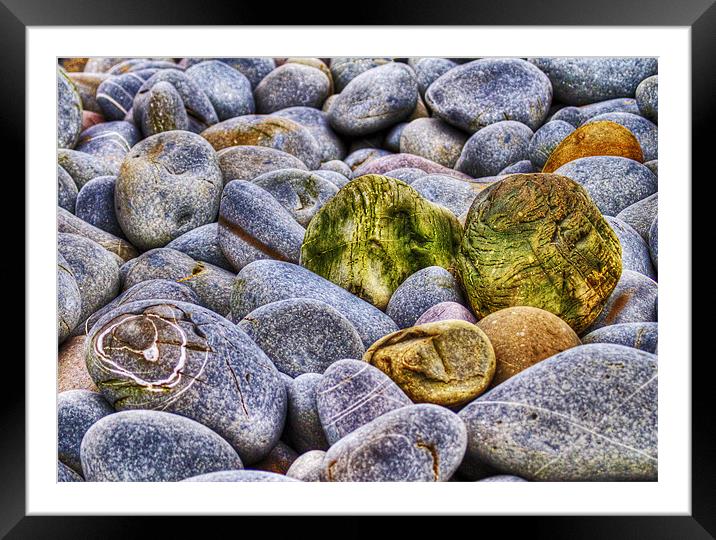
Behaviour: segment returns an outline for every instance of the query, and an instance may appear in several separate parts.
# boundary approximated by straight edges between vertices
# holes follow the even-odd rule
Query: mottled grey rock
[[[398,153],[400,154],[394,154],[384,155],[363,163],[353,169],[353,178],[368,174],[384,174],[389,171],[401,168],[414,168],[422,170],[429,174],[439,174],[463,180],[471,180],[470,176],[462,172],[448,168],[422,157],[411,154]]]
[[[658,159],[653,159],[655,160],[647,161],[643,164],[654,173],[654,175],[658,177]]]
[[[361,337],[364,346],[368,347],[379,338],[398,329],[394,322],[386,315],[375,307],[322,277],[300,266],[285,262],[273,260],[258,260],[244,267],[236,277],[231,295],[231,311],[233,316],[239,320],[258,307],[281,300],[292,298],[309,298],[327,303],[348,319]]]
[[[289,482],[297,480],[278,474],[264,471],[252,470],[232,470],[228,471],[222,471],[200,475],[182,480],[188,482]]]
[[[83,482],[84,480],[82,477],[70,468],[63,464],[62,462],[58,461],[57,463],[58,467],[58,471],[57,482]]]
[[[331,446],[324,457],[322,476],[323,481],[447,481],[459,466],[467,447],[467,435],[465,425],[456,414],[445,408],[430,404],[421,404],[401,408],[386,413],[354,431]]]
[[[582,114],[579,107],[569,106],[559,108],[553,115],[547,119],[547,123],[558,120],[566,122],[576,128],[580,126],[583,120],[582,118]]]
[[[299,457],[298,453],[284,442],[280,440],[262,460],[253,464],[251,468],[261,471],[285,475],[294,461]]]
[[[602,327],[588,334],[581,338],[582,344],[599,343],[607,343],[623,345],[656,354],[658,342],[658,322],[633,322],[629,323],[614,324]]]
[[[490,124],[501,121],[510,120],[521,122],[533,130],[542,124],[548,112],[552,98],[552,88],[546,75],[525,60],[514,58],[486,58],[467,63],[451,69],[432,83],[425,94],[427,104],[436,116],[461,129],[473,133]]]
[[[585,123],[589,120],[598,115],[609,113],[619,112],[639,114],[639,111],[636,100],[632,98],[617,98],[589,104],[578,107],[580,119],[580,125]]]
[[[81,449],[82,466],[87,481],[178,481],[188,477],[224,469],[241,469],[243,465],[239,456],[229,443],[207,427],[190,419],[165,412],[145,410],[123,411],[105,417],[89,428],[82,442]]]
[[[345,358],[361,358],[365,350],[361,338],[349,321],[334,308],[323,302],[305,298],[297,298],[278,301],[257,308],[244,317],[238,324],[275,364],[278,370],[294,378],[305,373],[323,373],[327,367],[336,361]]]
[[[466,455],[511,474],[530,480],[559,481],[636,481],[657,480],[657,356],[631,348],[609,344],[590,344],[569,349],[537,364],[482,395],[458,413],[468,427],[468,446]]]
[[[648,245],[639,234],[639,233],[626,223],[619,219],[608,216],[604,216],[607,222],[616,234],[622,247],[622,269],[631,270],[645,275],[656,280],[656,274],[651,262]]]
[[[287,477],[306,482],[319,482],[320,481],[322,463],[324,459],[326,452],[321,450],[310,450],[297,458],[293,463],[286,474]]]
[[[369,364],[360,360],[345,359],[334,363],[327,369],[315,388],[317,409],[323,430],[330,445],[334,444],[339,440],[364,425],[392,410],[413,404],[403,392],[386,374]]]
[[[112,175],[112,168],[103,158],[93,156],[84,152],[67,149],[58,149],[57,159],[58,163],[73,179],[78,189],[80,189],[89,181],[99,176],[105,176]]]
[[[75,213],[82,220],[119,238],[123,238],[124,234],[116,217],[114,196],[116,176],[101,176],[88,181],[80,190],[77,199]]]
[[[521,174],[539,172],[534,166],[529,159],[525,159],[516,162],[506,167],[501,171],[497,174],[504,176],[514,174]]]
[[[75,150],[89,154],[104,161],[109,168],[108,174],[116,175],[126,155],[133,146],[138,143],[141,137],[139,130],[132,123],[124,121],[105,122],[91,126],[81,132]]]
[[[542,126],[535,132],[530,141],[528,147],[528,158],[537,170],[541,171],[554,149],[570,134],[575,131],[575,127],[566,121],[553,119]]]
[[[119,276],[119,266],[113,255],[95,242],[77,235],[64,233],[58,233],[58,251],[64,258],[75,278],[79,289],[81,300],[81,306],[79,322],[82,322],[93,313],[116,297],[119,292],[120,281]]]
[[[429,308],[442,302],[453,302],[465,304],[464,298],[457,280],[452,274],[443,268],[436,266],[430,266],[417,271],[409,277],[396,289],[387,305],[386,312],[396,323],[401,328],[407,328],[415,325],[415,321]]]
[[[189,68],[199,63],[209,60],[216,60],[224,63],[236,70],[247,78],[251,84],[252,88],[256,87],[262,79],[276,67],[274,59],[263,57],[253,58],[249,57],[239,58],[184,58],[180,63],[181,67]]]
[[[71,390],[57,394],[58,449],[58,459],[81,476],[83,472],[80,457],[80,445],[85,434],[90,427],[102,418],[115,412],[109,403],[98,393],[85,390]]]
[[[616,217],[633,227],[647,243],[649,239],[649,230],[653,221],[657,214],[658,208],[658,192],[640,200],[619,212]]]
[[[523,478],[512,475],[497,475],[477,480],[483,482],[528,482]]]
[[[212,104],[219,121],[234,117],[254,113],[255,106],[251,83],[245,76],[225,63],[214,60],[209,60],[191,66],[185,73],[206,95]]]
[[[608,299],[601,313],[588,329],[583,334],[590,333],[599,328],[610,325],[633,322],[653,322],[657,320],[658,284],[650,278],[640,273],[629,270],[623,270],[621,277],[614,290]]]
[[[620,97],[633,97],[638,84],[647,77],[657,73],[658,58],[619,57],[548,57],[528,59],[548,76],[552,84],[555,99],[569,105],[580,105]]]
[[[286,375],[286,386],[288,403],[286,424],[284,433],[288,438],[289,442],[300,452],[304,452],[312,450],[327,450],[329,445],[322,427],[317,407],[316,396],[316,390],[322,379],[322,375],[315,373],[307,373],[292,379]]]
[[[353,171],[362,166],[372,161],[383,157],[392,155],[391,151],[377,148],[363,148],[353,151],[347,156],[343,160],[349,167]],[[352,171],[353,177],[357,176]]]
[[[415,326],[427,323],[453,319],[454,320],[463,320],[475,324],[477,320],[473,314],[461,303],[447,301],[449,302],[441,302],[432,306],[422,313],[414,323]]]
[[[332,171],[340,174],[344,176],[349,179],[352,177],[352,171],[350,167],[344,162],[339,160],[332,160],[322,163],[320,166],[320,170],[328,171]]]
[[[637,87],[635,93],[637,103],[639,111],[642,115],[656,123],[658,120],[658,75],[653,75],[642,80]]]
[[[82,101],[77,89],[64,70],[58,67],[57,72],[57,145],[60,148],[72,148],[76,145],[82,126]]]
[[[321,162],[340,160],[344,158],[346,154],[346,147],[344,143],[332,129],[330,126],[326,113],[318,109],[304,106],[296,106],[276,111],[273,115],[280,117],[287,118],[307,128],[318,143],[320,150],[320,158]]]
[[[106,72],[114,66],[128,59],[127,58],[111,57],[90,57],[85,65],[84,72]]]
[[[228,441],[246,463],[253,463],[263,458],[278,442],[284,425],[286,410],[286,391],[278,372],[271,361],[245,333],[223,317],[197,305],[175,301],[147,300],[126,304],[106,314],[93,327],[88,335],[88,371],[104,396],[116,409],[159,409],[190,418],[206,426]]]
[[[319,69],[306,65],[294,63],[287,63],[278,67],[265,76],[254,90],[257,112],[262,113],[270,113],[290,107],[300,106],[320,108],[324,100],[328,97],[331,83],[328,77]]]
[[[407,167],[401,168],[386,172],[384,175],[389,177],[398,179],[410,185],[416,180],[429,174],[420,169]],[[453,178],[449,177],[445,177],[441,175],[433,175],[442,178]]]
[[[109,74],[130,73],[150,69],[180,69],[173,59],[167,58],[130,58],[116,64],[106,71]]]
[[[105,73],[68,72],[67,75],[74,85],[80,96],[83,112],[93,112],[102,114],[102,110],[96,99],[97,89],[102,82],[112,75]]]
[[[59,165],[57,165],[57,178],[58,192],[57,204],[61,207],[72,213],[75,213],[76,207],[76,203],[78,192],[77,186],[71,176]]]
[[[465,181],[439,174],[428,174],[414,180],[411,184],[412,187],[428,200],[445,207],[457,216],[467,211],[478,194],[484,187],[483,185]]]
[[[92,225],[86,222],[60,207],[58,207],[57,231],[61,233],[69,233],[78,235],[93,241],[118,257],[125,262],[138,255],[137,249],[125,240],[115,236]]]
[[[141,250],[161,247],[190,230],[215,220],[219,209],[223,179],[215,151],[202,137],[186,131],[172,131],[151,136],[134,146],[123,163],[115,184],[115,208],[118,221],[127,238]]]
[[[573,160],[558,168],[554,173],[570,178],[583,186],[602,213],[606,215],[615,216],[624,209],[638,201],[657,192],[658,188],[658,181],[655,175],[642,164],[627,158],[612,156],[595,156]]]
[[[388,130],[384,138],[382,146],[388,151],[397,153],[400,152],[400,141],[403,131],[408,124],[408,122],[402,122],[395,125]]]
[[[193,128],[193,118],[190,120],[181,95],[177,89],[170,83],[166,81],[159,81],[146,91],[138,93],[135,98],[132,111],[134,123],[139,126],[145,137],[168,131],[179,130],[198,130]]]
[[[209,263],[195,260],[182,252],[167,248],[158,248],[146,252],[124,264],[121,269],[123,287],[125,291],[141,282],[156,279],[163,279],[175,281],[189,286],[196,294],[200,300],[202,305],[218,314],[225,315],[229,310],[229,301],[231,288],[234,280],[234,274]]]
[[[377,132],[407,118],[415,107],[418,97],[418,88],[414,72],[404,64],[392,62],[368,70],[351,80],[334,101],[328,112],[329,121],[335,130],[345,135],[358,136]]]
[[[432,83],[451,69],[457,66],[457,63],[449,59],[443,58],[426,57],[420,58],[410,59],[409,64],[415,71],[420,94],[424,96],[427,90]]]
[[[294,169],[308,170],[306,166],[300,159],[283,151],[261,146],[242,145],[225,148],[216,153],[224,181],[224,185],[233,180],[245,180],[250,181],[259,176],[268,172],[289,168]]]
[[[57,258],[57,322],[58,344],[63,342],[70,334],[80,321],[82,302],[81,294],[72,268],[65,258],[58,251]]]
[[[350,181],[349,178],[340,173],[330,170],[320,170],[312,171],[312,172],[322,178],[329,181],[339,189],[346,185]]]
[[[655,268],[658,270],[658,214],[654,219],[654,220],[650,227],[649,232],[649,247],[651,258]]]
[[[204,261],[229,271],[233,272],[233,268],[223,254],[218,243],[218,223],[210,223],[191,230],[178,237],[167,244],[166,247],[180,251],[199,261]]]
[[[132,108],[135,96],[146,80],[156,73],[157,69],[153,68],[149,68],[108,76],[98,85],[95,97],[98,105],[105,119],[112,121],[117,121],[125,119]]]
[[[525,125],[514,121],[499,121],[484,127],[468,139],[455,166],[456,169],[473,177],[481,177],[495,175],[507,166],[518,161],[528,158],[528,149],[533,133],[531,129]]]
[[[335,87],[335,92],[339,93],[355,78],[359,75],[375,67],[391,62],[391,58],[359,58],[338,57],[330,59],[330,67]]]
[[[222,195],[219,216],[219,244],[224,255],[237,271],[250,263],[262,259],[275,259],[293,262],[298,262],[305,230],[283,206],[268,192],[258,185],[241,180],[234,180],[227,184]]]
[[[658,130],[656,125],[649,120],[639,115],[625,112],[614,112],[597,115],[584,124],[587,124],[600,121],[610,121],[622,125],[632,132],[638,141],[643,151],[644,161],[650,161],[658,158]]]
[[[419,118],[407,124],[401,133],[399,152],[418,155],[447,167],[454,167],[469,136],[437,118]]]
[[[290,214],[302,227],[306,227],[312,218],[324,204],[338,192],[338,187],[332,182],[314,173],[297,169],[284,169],[263,174],[251,181],[265,190],[273,196]]]

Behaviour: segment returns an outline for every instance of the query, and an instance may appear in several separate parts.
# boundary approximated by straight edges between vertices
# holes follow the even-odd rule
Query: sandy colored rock
[[[489,385],[495,372],[495,353],[486,334],[473,324],[460,320],[446,320],[416,326],[385,336],[372,345],[365,353],[363,360],[373,365],[385,373],[416,403],[424,402],[447,406],[458,406],[468,402],[480,395]]]
[[[614,122],[608,121],[598,121],[582,126],[563,139],[552,153],[542,169],[542,173],[552,173],[564,164],[580,158],[594,156],[616,156],[628,158],[640,162],[644,162],[644,156],[639,142],[630,130]]]
[[[67,339],[61,346],[59,350],[58,361],[58,393],[76,389],[87,390],[95,392],[99,391],[89,374],[87,370],[85,359],[86,350],[85,345],[85,336],[75,336]]]
[[[477,325],[488,337],[494,349],[496,360],[496,368],[492,383],[495,386],[535,364],[558,353],[581,344],[577,335],[568,324],[555,315],[542,309],[525,306],[517,306],[495,312],[482,319]]]

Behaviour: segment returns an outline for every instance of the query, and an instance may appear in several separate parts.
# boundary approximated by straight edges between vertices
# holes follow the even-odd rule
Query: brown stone
[[[87,390],[95,392],[100,392],[87,371],[85,356],[85,335],[68,338],[60,347],[58,357],[58,393],[69,390],[78,389]]]
[[[284,475],[299,456],[297,452],[280,440],[266,457],[257,463],[253,464],[251,468]]]
[[[445,320],[415,326],[388,335],[375,342],[366,352],[362,359],[386,373],[415,403],[431,403],[449,407],[462,405],[479,396],[489,385],[495,370],[495,354],[486,334],[476,326],[463,320]]]
[[[537,363],[558,353],[581,344],[577,335],[567,323],[552,313],[538,308],[523,306],[517,306],[496,311],[476,323],[488,337],[494,349],[496,360],[496,369],[491,385],[495,386]]]

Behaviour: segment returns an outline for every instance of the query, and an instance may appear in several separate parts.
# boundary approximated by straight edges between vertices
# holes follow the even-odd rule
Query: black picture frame
[[[386,25],[558,25],[621,26],[685,26],[691,28],[692,78],[692,177],[714,185],[709,134],[716,123],[712,101],[716,95],[716,72],[713,51],[716,40],[716,7],[713,0],[631,0],[569,1],[546,0],[535,2],[504,0],[481,3],[462,0],[379,2],[370,0],[355,4],[286,4],[173,0],[64,0],[0,0],[0,65],[5,75],[0,85],[3,153],[20,166],[17,175],[24,175],[25,123],[26,94],[25,81],[25,30],[26,26],[139,25],[351,24]],[[692,369],[692,512],[690,516],[620,517],[524,517],[482,518],[478,530],[467,534],[488,534],[487,529],[498,529],[501,537],[518,528],[530,536],[559,539],[594,538],[696,539],[716,537],[716,477],[715,426],[712,416],[713,359],[698,353],[694,342]],[[25,517],[25,383],[25,370],[17,355],[5,358],[6,382],[0,397],[0,536],[11,538],[124,538],[183,535],[189,530],[186,519],[177,517],[158,519],[132,517]],[[352,518],[353,524],[335,524],[331,518],[322,518],[321,524],[307,527],[312,536],[364,537],[374,532],[375,526],[360,518]],[[692,247],[713,243],[713,234],[692,224]],[[713,283],[706,267],[692,263],[692,283]],[[693,312],[692,336],[708,336],[709,317],[699,319]],[[410,534],[412,528],[424,537],[431,533],[424,520],[416,517],[402,535]],[[694,199],[693,216],[708,214],[708,209],[698,213],[697,206],[709,203],[701,195]],[[290,527],[283,518],[271,517],[272,528]],[[683,357],[664,360],[688,364],[687,353]],[[17,200],[25,200],[24,189],[18,187]],[[239,518],[247,528],[255,518]],[[449,527],[459,527],[467,520],[460,519]],[[11,315],[17,328],[17,311]],[[686,183],[690,179],[670,179]]]

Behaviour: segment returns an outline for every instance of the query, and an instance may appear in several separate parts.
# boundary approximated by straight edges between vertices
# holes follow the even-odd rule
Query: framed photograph
[[[709,177],[707,140],[714,90],[712,50],[716,10],[707,0],[664,6],[662,2],[480,6],[457,2],[400,8],[365,5],[350,26],[255,6],[233,18],[220,6],[146,3],[3,1],[5,151],[25,157],[25,185],[10,200],[26,200],[26,324],[24,373],[18,362],[3,414],[1,533],[9,538],[72,536],[122,538],[145,535],[153,526],[135,516],[352,516],[361,535],[359,516],[505,516],[534,535],[555,538],[649,537],[711,538],[716,532],[711,406],[706,399],[712,368],[694,352],[691,333],[709,318],[692,318],[692,279],[692,176]]]

